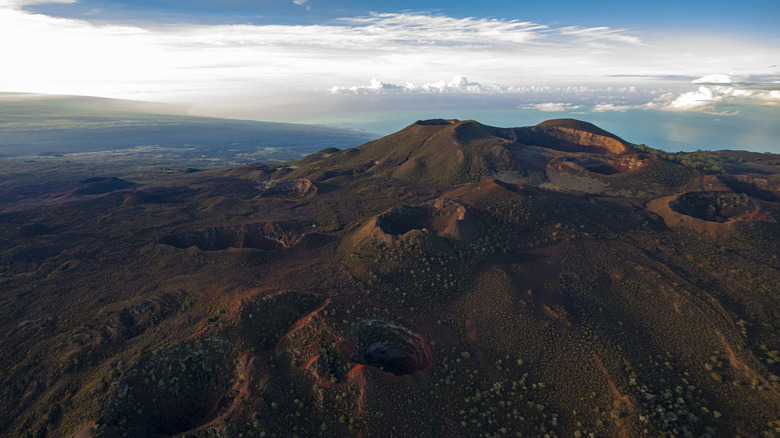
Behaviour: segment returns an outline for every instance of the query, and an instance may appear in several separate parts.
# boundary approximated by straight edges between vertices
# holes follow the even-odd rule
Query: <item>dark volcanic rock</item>
[[[216,228],[180,233],[164,237],[158,241],[160,243],[182,249],[194,246],[204,251],[216,251],[231,248],[248,248],[266,250],[279,250],[288,248],[300,240],[301,234],[294,230],[288,229],[277,223],[271,222],[259,222],[232,228]]]

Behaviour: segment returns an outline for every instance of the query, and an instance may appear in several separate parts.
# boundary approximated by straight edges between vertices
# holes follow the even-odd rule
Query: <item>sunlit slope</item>
[[[328,154],[324,159],[315,161],[308,160],[292,175],[319,179],[350,173],[354,174],[366,172],[372,175],[383,175],[401,179],[444,184],[456,184],[474,181],[506,171],[542,170],[549,155],[564,152],[581,152],[597,154],[619,154],[627,151],[631,145],[611,134],[587,123],[567,120],[547,122],[534,127],[514,128],[497,128],[470,121],[446,120],[437,119],[417,122],[398,132],[353,149]],[[525,146],[543,147],[549,151],[530,149]]]

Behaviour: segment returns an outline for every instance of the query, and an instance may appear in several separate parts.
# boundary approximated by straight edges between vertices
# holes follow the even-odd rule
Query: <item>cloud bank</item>
[[[754,84],[735,82],[733,76],[721,74],[710,74],[691,81],[691,84],[700,84],[696,90],[679,93],[665,93],[651,101],[640,105],[619,105],[603,102],[594,106],[593,111],[599,112],[618,111],[624,111],[632,109],[656,109],[668,111],[697,111],[715,113],[718,109],[718,104],[739,103],[747,103],[775,107],[780,107],[780,89],[771,89],[777,86],[771,83],[763,85],[772,88],[763,88]],[[728,111],[719,113],[723,115],[729,115]]]
[[[459,75],[454,77],[451,81],[442,80],[420,84],[409,82],[403,85],[399,85],[383,82],[373,77],[368,85],[348,86],[350,87],[338,86],[334,86],[330,89],[330,93],[335,94],[376,94],[401,93],[416,93],[427,94],[434,93],[441,94],[448,93],[471,94],[488,94],[505,93],[511,90],[494,84],[486,85],[470,81],[465,76]]]
[[[307,95],[298,105],[298,111],[316,111],[309,103],[317,96],[375,96],[379,99],[396,96],[435,95],[483,96],[488,99],[516,96],[518,105],[552,111],[592,108],[598,111],[622,111],[632,108],[707,111],[719,103],[743,100],[766,105],[777,104],[777,90],[744,86],[738,77],[777,78],[780,51],[775,45],[720,43],[715,37],[691,42],[665,41],[622,29],[603,27],[556,26],[519,20],[453,17],[415,13],[376,14],[311,25],[116,25],[53,17],[26,11],[24,7],[40,0],[0,0],[0,43],[4,55],[0,86],[1,91],[91,95],[118,98],[187,101],[206,109],[219,107],[227,115],[230,105],[262,101],[267,115],[281,102],[293,111],[297,97]],[[666,79],[692,76],[694,84]],[[737,68],[739,75],[712,72],[731,72]],[[309,5],[303,0],[292,0],[301,5]]]

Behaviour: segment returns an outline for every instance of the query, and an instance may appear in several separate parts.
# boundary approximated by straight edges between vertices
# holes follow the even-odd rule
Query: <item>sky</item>
[[[763,125],[780,117],[780,1],[748,0],[743,2],[658,0],[653,2],[601,1],[474,1],[236,0],[184,0],[130,1],[100,0],[0,0],[0,92],[67,94],[181,103],[193,114],[247,119],[331,124],[388,133],[414,121],[411,116],[478,118],[519,126],[524,121],[568,116],[625,123],[638,120],[696,120],[720,126],[733,126],[736,119],[766,128],[764,139],[749,138],[754,149],[780,152],[774,139],[780,132]],[[680,149],[719,140],[734,148],[746,148],[747,137],[702,139],[685,133]],[[658,137],[673,144],[676,137]]]

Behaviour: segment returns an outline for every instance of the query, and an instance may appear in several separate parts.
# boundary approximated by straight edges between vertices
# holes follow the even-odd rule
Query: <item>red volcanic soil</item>
[[[540,146],[570,152],[586,152],[604,154],[620,154],[627,151],[631,144],[614,135],[589,123],[571,119],[557,119],[543,122],[535,126],[526,128],[513,128],[514,140],[520,143]]]
[[[667,226],[688,228],[693,231],[709,234],[715,236],[726,235],[732,232],[735,224],[748,221],[775,222],[774,218],[762,208],[760,204],[747,195],[721,191],[713,192],[690,192],[674,196],[668,196],[656,199],[647,204],[648,210],[662,217]]]

